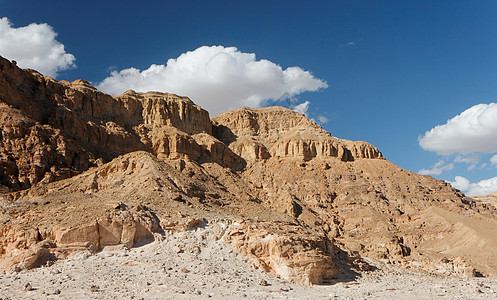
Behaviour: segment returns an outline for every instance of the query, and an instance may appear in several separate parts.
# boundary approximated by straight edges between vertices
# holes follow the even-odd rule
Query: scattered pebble
[[[93,292],[98,292],[100,291],[100,287],[96,285],[92,285],[90,288],[90,291]]]
[[[32,285],[30,283],[26,283],[24,286],[23,290],[26,291],[32,291],[33,289]]]

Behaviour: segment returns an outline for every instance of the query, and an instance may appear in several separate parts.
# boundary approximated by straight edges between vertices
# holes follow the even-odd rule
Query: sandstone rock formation
[[[280,107],[273,107],[254,109],[244,107],[218,115],[213,120],[215,128],[213,133],[237,154],[251,162],[272,157],[295,157],[309,160],[316,158],[336,157],[343,161],[351,161],[361,158],[383,158],[381,153],[373,146],[364,142],[354,142],[335,138],[315,123],[289,109]]]
[[[195,160],[201,156],[203,148],[211,147],[212,141],[207,141],[207,146],[203,147],[190,135],[199,133],[212,134],[212,126],[207,112],[194,104],[187,98],[174,95],[151,92],[145,93],[126,92],[117,98],[100,92],[83,80],[57,82],[34,71],[23,71],[7,60],[0,58],[0,116],[2,123],[2,137],[0,169],[3,173],[0,177],[0,183],[14,190],[25,189],[44,179],[49,182],[73,176],[103,161],[108,161],[122,154],[140,150],[149,151],[162,158],[181,158],[190,157]],[[225,146],[226,154],[219,146],[215,147],[217,159],[231,164],[236,158]]]
[[[0,267],[5,270],[21,270],[40,266],[47,261],[59,258],[63,258],[75,251],[88,250],[95,251],[110,246],[122,244],[128,247],[154,241],[153,233],[159,231],[159,225],[157,217],[141,207],[142,211],[134,212],[126,210],[121,210],[125,207],[117,207],[115,211],[111,212],[105,217],[99,218],[88,224],[81,225],[74,228],[53,227],[39,228],[22,228],[22,224],[11,225],[2,227],[0,249],[2,256],[0,260]]]
[[[251,224],[243,223],[235,225],[226,236],[226,240],[233,244],[234,248],[241,254],[250,258],[254,263],[256,267],[290,281],[306,285],[323,283],[323,280],[334,276],[338,273],[338,269],[333,260],[333,246],[330,241],[325,235],[316,233],[295,224],[288,223],[284,224],[278,223],[265,223]]]
[[[487,206],[491,206],[497,209],[497,192],[495,192],[490,194],[482,196],[478,196],[472,197],[474,199],[478,201],[476,202],[480,202]]]
[[[166,230],[187,230],[221,221],[230,226],[220,229],[219,236],[258,268],[285,279],[305,284],[329,282],[346,272],[352,273],[370,269],[372,260],[437,274],[481,276],[497,274],[496,207],[488,202],[466,197],[445,182],[404,170],[387,161],[377,148],[365,142],[357,142],[336,138],[302,115],[282,107],[240,108],[209,119],[208,113],[185,97],[154,92],[144,93],[127,92],[116,97],[101,93],[83,80],[59,82],[30,70],[21,70],[13,63],[0,57],[0,266],[6,270],[31,268],[84,249],[95,251],[118,244],[129,247],[149,241]]]

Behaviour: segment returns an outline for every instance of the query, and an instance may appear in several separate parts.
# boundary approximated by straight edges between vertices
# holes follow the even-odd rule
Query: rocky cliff
[[[243,107],[235,110],[221,114],[213,118],[215,135],[232,149],[236,153],[248,161],[258,160],[273,157],[296,157],[308,160],[315,158],[335,157],[343,161],[351,161],[362,158],[384,158],[377,148],[365,142],[354,142],[340,139],[333,137],[318,125],[302,115],[284,107],[273,107],[253,109]]]
[[[302,115],[283,107],[241,108],[217,116],[211,120],[207,112],[185,97],[155,92],[137,93],[130,91],[116,97],[101,93],[85,81],[59,82],[30,70],[19,69],[14,62],[0,58],[0,265],[6,271],[35,267],[54,259],[60,259],[82,249],[93,251],[120,244],[130,247],[158,238],[166,231],[185,230],[224,224],[218,236],[251,262],[253,266],[284,279],[304,284],[331,282],[344,274],[355,274],[375,268],[374,260],[437,274],[480,276],[497,274],[496,206],[466,197],[445,182],[404,170],[387,161],[378,149],[370,144],[336,138]]]
[[[83,80],[58,82],[35,72],[22,70],[7,60],[0,58],[0,117],[2,121],[1,135],[2,139],[0,169],[3,173],[0,177],[0,183],[14,190],[25,189],[43,180],[48,182],[69,177],[123,154],[135,151],[144,150],[165,158],[191,157],[195,159],[201,156],[202,148],[191,135],[201,133],[212,134],[212,128],[208,113],[187,98],[174,95],[150,92],[141,94],[129,91],[118,97],[113,97],[100,92]]]

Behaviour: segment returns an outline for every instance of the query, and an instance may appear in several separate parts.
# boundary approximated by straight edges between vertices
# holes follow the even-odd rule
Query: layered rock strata
[[[251,162],[272,157],[295,157],[309,160],[316,158],[335,157],[343,161],[350,161],[363,158],[383,158],[382,154],[376,147],[364,142],[355,142],[339,139],[332,136],[315,123],[289,109],[280,107],[273,107],[253,109],[244,107],[218,115],[213,120],[215,126],[214,133],[236,153],[246,160]]]
[[[332,256],[333,246],[326,236],[312,232],[294,224],[268,223],[242,223],[234,226],[227,234],[225,239],[241,254],[250,258],[256,267],[273,274],[283,279],[305,285],[320,284],[325,280],[337,275],[339,271]]]
[[[201,133],[212,134],[212,128],[208,113],[185,97],[154,92],[144,93],[127,92],[118,97],[103,94],[82,79],[71,82],[63,81],[59,82],[35,72],[22,70],[13,62],[0,58],[0,120],[2,120],[0,154],[0,183],[14,190],[25,189],[42,180],[52,181],[70,177],[98,164],[99,160],[104,162],[126,153],[141,150],[149,151],[162,158],[181,158],[188,157],[194,160],[201,156],[202,148],[190,135]],[[223,153],[217,153],[218,159],[224,160],[218,157]],[[235,158],[226,158],[230,162]]]
[[[21,228],[22,225],[14,226],[3,226],[0,230],[0,267],[6,271],[17,271],[37,267],[51,260],[63,258],[77,251],[86,250],[94,251],[103,249],[108,246],[113,246],[121,244],[127,247],[147,243],[154,240],[154,232],[159,232],[159,223],[157,217],[142,207],[138,212],[123,210],[124,207],[117,206],[115,211],[110,212],[107,216],[99,218],[88,224],[78,226],[74,228],[65,228],[58,226],[50,228]]]

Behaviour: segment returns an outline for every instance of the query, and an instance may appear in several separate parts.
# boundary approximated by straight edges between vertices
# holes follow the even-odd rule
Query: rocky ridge
[[[355,142],[336,138],[302,115],[282,107],[252,109],[243,107],[210,119],[207,112],[185,97],[154,92],[144,93],[127,92],[117,97],[103,94],[83,80],[59,82],[31,70],[20,70],[14,62],[0,58],[0,247],[0,266],[6,271],[29,269],[83,250],[97,251],[118,245],[130,247],[151,241],[169,231],[181,231],[223,222],[219,237],[252,262],[253,266],[281,278],[303,284],[329,283],[344,274],[356,274],[375,268],[370,259],[406,268],[438,274],[480,276],[497,274],[497,239],[493,233],[497,228],[495,207],[466,197],[445,182],[403,170],[387,161],[376,147],[364,142]]]

